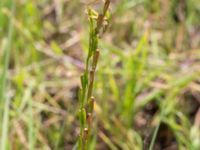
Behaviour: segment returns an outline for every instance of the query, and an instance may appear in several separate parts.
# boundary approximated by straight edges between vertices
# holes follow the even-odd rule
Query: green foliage
[[[13,149],[38,149],[47,150],[51,149],[60,150],[66,149],[105,150],[109,149],[114,150],[121,149],[125,150],[160,149],[169,149],[172,145],[175,149],[200,150],[199,105],[200,48],[199,27],[200,22],[199,7],[199,0],[128,0],[112,1],[108,10],[108,0],[104,5],[101,0],[84,1],[72,0],[62,0],[58,1],[46,0],[1,0],[0,5],[0,111],[0,129],[1,134],[0,145],[2,150]],[[163,135],[169,143],[161,142]]]

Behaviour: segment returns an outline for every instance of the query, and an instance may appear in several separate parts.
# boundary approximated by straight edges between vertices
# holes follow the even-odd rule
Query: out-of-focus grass
[[[10,51],[12,43],[13,29],[13,21],[15,6],[15,2],[11,1],[10,2],[12,15],[9,20],[8,34],[7,37],[5,47],[3,50],[3,59],[2,64],[3,64],[2,68],[3,68],[1,73],[0,84],[0,120],[2,120],[2,125],[0,125],[1,129],[1,148],[2,150],[7,149],[8,137],[9,119],[9,110],[10,100],[8,92],[6,95],[6,93],[8,88],[7,84],[8,84],[7,80],[8,68],[10,56]],[[2,20],[3,22],[3,19]]]
[[[199,30],[200,18],[200,6],[198,0],[183,1],[179,0],[152,1],[146,0],[124,0],[122,1],[112,1],[110,25],[107,32],[99,43],[101,48],[101,53],[95,80],[94,90],[96,101],[94,109],[95,114],[93,127],[96,133],[93,143],[94,149],[112,149],[137,150],[148,149],[152,140],[154,129],[160,124],[152,149],[179,149],[198,150],[200,146],[199,115],[200,83],[200,34]],[[16,10],[12,19],[13,14],[11,10],[12,0],[2,0],[0,4],[0,68],[1,80],[0,91],[6,98],[1,97],[1,121],[4,128],[0,125],[4,133],[8,129],[7,135],[8,143],[4,142],[7,136],[2,136],[0,140],[2,149],[72,149],[77,140],[79,131],[77,90],[80,84],[79,77],[83,70],[88,47],[88,23],[85,11],[87,1],[51,0],[38,0],[16,1]],[[12,43],[7,33],[12,23],[14,32]],[[99,9],[102,3],[98,1],[90,5],[95,9]],[[2,113],[9,118],[9,122],[2,120]],[[10,49],[10,58],[5,57],[5,53]],[[9,64],[7,68],[6,58]],[[10,101],[6,102],[7,96]],[[7,44],[8,48],[4,49]]]

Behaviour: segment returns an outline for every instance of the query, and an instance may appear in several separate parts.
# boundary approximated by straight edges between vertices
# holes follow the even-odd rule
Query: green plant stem
[[[104,4],[104,8],[102,14],[98,14],[97,16],[97,20],[96,21],[93,17],[93,10],[88,8],[88,12],[90,24],[89,47],[88,54],[86,61],[86,65],[84,74],[81,77],[81,88],[79,98],[80,102],[79,121],[80,119],[81,128],[80,126],[79,144],[78,148],[81,150],[88,150],[89,145],[90,143],[91,135],[91,130],[92,116],[93,110],[94,98],[92,97],[93,93],[93,88],[95,73],[98,61],[99,55],[98,44],[99,32],[101,28],[103,28],[104,24],[103,26],[104,19],[110,3],[110,0],[106,0]],[[95,20],[96,22],[96,27],[95,24]]]
[[[10,106],[9,108],[10,102],[10,98],[7,97],[6,100],[4,107],[3,122],[1,141],[1,150],[6,150],[7,140],[7,136],[8,138],[7,133],[8,135],[9,120],[9,110]]]
[[[3,115],[3,124],[2,128],[1,143],[1,150],[6,150],[7,140],[8,125],[9,119],[9,108],[10,100],[6,95],[5,97],[6,89],[7,73],[9,64],[10,54],[12,41],[13,33],[13,20],[15,8],[15,3],[16,2],[12,1],[11,10],[12,14],[9,20],[8,36],[8,40],[4,51],[4,58],[3,65],[4,63],[3,70],[1,75],[0,84],[0,105],[1,105],[0,107],[4,106],[4,109],[0,109],[5,111],[0,113],[1,117]],[[0,117],[0,119],[1,121],[2,119]],[[4,101],[5,99],[5,103]]]
[[[158,133],[158,131],[160,127],[161,121],[159,121],[159,123],[156,127],[154,131],[152,139],[150,145],[149,150],[153,150],[153,147],[155,143],[156,137]]]
[[[159,122],[154,131],[152,139],[150,145],[149,150],[153,150],[153,148],[155,143],[156,137],[158,133],[162,120],[163,120],[164,113],[163,110],[162,112],[163,108],[160,113],[160,118]]]

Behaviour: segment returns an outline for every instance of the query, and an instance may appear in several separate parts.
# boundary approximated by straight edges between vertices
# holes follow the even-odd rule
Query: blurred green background
[[[153,150],[200,150],[200,0],[111,0],[109,25],[106,32],[100,40],[100,58],[96,74],[94,91],[96,99],[93,127],[94,131],[93,141],[90,145],[91,149],[104,150],[144,150],[148,148],[152,139],[155,127],[159,127]],[[0,150],[71,150],[77,141],[79,130],[79,123],[77,113],[79,108],[78,97],[78,91],[80,84],[80,76],[84,69],[84,64],[88,49],[89,28],[87,15],[85,10],[88,6],[98,11],[102,9],[103,4],[101,0],[92,1],[82,0],[0,0],[0,7],[0,130]]]

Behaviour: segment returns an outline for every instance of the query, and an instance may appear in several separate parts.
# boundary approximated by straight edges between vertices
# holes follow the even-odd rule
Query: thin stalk
[[[34,150],[34,130],[33,115],[33,108],[31,107],[33,107],[32,103],[32,99],[29,99],[29,107],[28,105],[29,109],[28,107],[29,113],[28,126],[29,130],[28,134],[29,144],[29,148],[30,150]]]
[[[159,123],[156,127],[154,131],[152,139],[150,145],[149,150],[153,150],[154,145],[155,143],[156,137],[158,133],[158,131],[160,127],[161,121],[159,121]]]
[[[3,122],[2,131],[1,150],[6,150],[7,148],[6,149],[7,145],[8,142],[7,139],[8,135],[7,137],[8,132],[9,122],[9,112],[10,108],[9,110],[10,106],[9,108],[10,102],[10,98],[7,97],[6,100],[4,107]]]
[[[35,148],[35,140],[36,140],[35,136],[36,128],[34,120],[33,109],[33,101],[32,97],[31,97],[34,86],[34,82],[31,82],[28,88],[29,88],[29,93],[27,97],[28,105],[28,120],[27,118],[28,124],[28,142],[29,150],[34,150]]]
[[[159,123],[158,124],[155,129],[153,135],[150,145],[149,150],[153,150],[153,149],[157,135],[162,121],[163,119],[163,115],[164,115],[162,110],[161,110]]]
[[[9,115],[9,107],[10,99],[7,97],[5,95],[6,90],[7,74],[9,64],[10,54],[11,47],[13,34],[13,20],[15,7],[15,3],[16,2],[12,1],[11,9],[12,15],[9,20],[8,36],[8,40],[6,46],[4,50],[4,55],[3,68],[0,80],[0,107],[4,106],[4,111],[0,113],[0,120],[1,118],[3,113],[3,120],[1,140],[1,150],[6,150],[7,140],[8,129]],[[5,99],[5,103],[4,101]],[[3,110],[2,108],[1,110]]]
[[[92,117],[93,111],[94,100],[93,93],[93,89],[95,74],[96,69],[98,61],[99,55],[98,43],[99,35],[101,28],[102,30],[104,29],[104,25],[106,14],[107,13],[110,2],[110,0],[106,0],[104,4],[104,6],[102,14],[99,14],[95,17],[96,13],[95,11],[89,8],[88,13],[90,24],[89,46],[88,55],[86,61],[86,65],[85,70],[82,76],[81,77],[81,87],[79,95],[80,107],[79,113],[80,127],[80,132],[78,145],[78,149],[81,150],[88,150],[91,138]],[[98,20],[93,19],[96,17],[97,19]]]
[[[11,46],[12,42],[13,30],[13,20],[15,7],[15,3],[16,2],[12,1],[11,12],[12,10],[12,15],[9,20],[8,36],[8,40],[4,50],[3,63],[3,68],[0,80],[0,85],[1,83],[0,90],[0,103],[4,103],[3,102],[5,95],[6,84],[7,76],[7,72],[9,64],[10,54]]]

